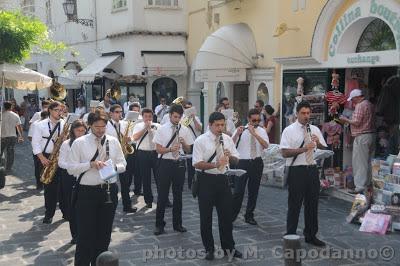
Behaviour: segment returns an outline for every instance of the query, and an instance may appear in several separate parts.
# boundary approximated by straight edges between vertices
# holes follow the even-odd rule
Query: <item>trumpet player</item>
[[[189,125],[188,123],[188,129],[189,127],[191,134],[192,132],[193,142],[194,142],[197,137],[201,135],[202,129],[202,124],[199,118],[199,117],[194,114],[191,114],[188,118],[184,112],[182,119],[184,121],[185,119],[189,119],[190,123]],[[187,165],[188,171],[187,169],[188,175],[188,188],[191,189],[192,182],[195,172],[195,170],[192,164],[192,159],[190,158],[191,159],[187,159]],[[188,109],[193,107],[192,103],[188,101],[186,101],[183,106],[184,106],[185,110],[189,110]],[[193,151],[193,144],[191,147],[191,154]]]
[[[123,173],[126,168],[126,161],[121,146],[116,138],[106,134],[106,127],[108,120],[107,114],[103,111],[97,111],[90,116],[88,122],[91,129],[90,133],[75,140],[71,147],[71,152],[69,162],[69,173],[77,177],[77,192],[75,210],[78,235],[75,256],[75,265],[96,265],[96,260],[97,256],[108,249],[110,242],[113,222],[118,201],[118,195],[117,176],[112,177],[106,182],[101,177],[99,170],[107,166],[106,162],[111,158],[112,164],[112,168],[118,173]]]
[[[188,128],[179,124],[180,121],[183,114],[183,109],[181,105],[171,105],[169,113],[170,121],[161,126],[156,132],[152,141],[156,144],[156,150],[158,154],[159,162],[158,176],[159,180],[156,216],[156,228],[154,232],[155,235],[159,235],[165,233],[164,228],[166,224],[164,220],[165,209],[168,201],[168,196],[170,187],[172,183],[173,201],[173,230],[180,232],[186,232],[187,230],[182,225],[182,192],[185,176],[185,161],[180,159],[180,155],[183,151],[190,152],[190,145],[194,144]]]
[[[236,177],[234,184],[235,186],[233,196],[233,221],[235,221],[240,211],[242,204],[246,186],[247,184],[248,198],[245,216],[245,222],[254,225],[258,225],[254,218],[254,212],[258,195],[263,168],[263,161],[261,157],[263,149],[267,148],[269,143],[268,136],[265,130],[259,125],[261,120],[260,113],[257,109],[250,109],[248,113],[248,123],[246,127],[241,126],[234,132],[233,139],[240,156],[239,162],[236,168],[246,170],[246,174],[240,177]]]
[[[142,111],[143,122],[136,124],[133,130],[133,138],[136,143],[136,159],[138,171],[138,179],[141,178],[141,182],[135,180],[135,195],[140,192],[140,188],[143,183],[143,190],[144,200],[148,209],[152,208],[153,199],[153,195],[151,185],[151,171],[152,171],[157,185],[158,184],[157,175],[157,155],[155,143],[153,141],[154,135],[160,125],[152,122],[153,116],[153,111],[145,107]]]
[[[54,144],[60,136],[65,122],[60,118],[63,111],[61,102],[54,101],[48,106],[49,117],[39,122],[35,125],[35,129],[32,134],[32,148],[39,174],[43,171],[43,168],[49,166],[51,162],[48,158],[53,151]],[[51,224],[56,209],[58,198],[58,185],[60,173],[58,168],[52,181],[48,184],[44,185],[45,215],[42,223]],[[63,217],[66,217],[66,214],[62,208]]]
[[[126,129],[127,131],[128,122],[124,120],[121,120],[122,116],[122,108],[119,104],[115,104],[110,107],[110,119],[107,124],[106,134],[114,137],[119,140],[120,144],[123,140],[128,146],[132,141],[132,130],[128,128],[128,132],[125,136]],[[123,206],[123,211],[126,213],[133,213],[137,211],[137,207],[132,207],[131,199],[129,194],[130,192],[130,187],[132,183],[132,177],[131,172],[127,170],[120,175],[121,194]]]
[[[229,167],[229,163],[236,164],[238,161],[239,155],[231,138],[223,132],[225,125],[225,117],[222,113],[214,112],[209,117],[209,126],[210,130],[198,137],[194,143],[193,154],[193,165],[197,171],[198,183],[198,197],[200,216],[200,228],[202,241],[206,251],[206,260],[213,260],[215,251],[214,242],[212,231],[212,215],[214,206],[216,207],[218,218],[220,240],[222,249],[225,253],[235,257],[242,257],[241,253],[235,249],[235,244],[232,233],[232,193],[229,185],[228,178],[225,173]]]
[[[157,122],[160,123],[164,116],[164,115],[168,113],[168,106],[166,102],[166,98],[164,96],[160,96],[160,104],[157,106],[156,106],[154,111],[156,115],[157,119]]]
[[[77,233],[75,215],[75,211],[71,207],[71,200],[72,188],[77,179],[74,176],[69,174],[67,171],[69,168],[69,157],[71,153],[71,147],[74,141],[78,138],[86,134],[87,128],[85,123],[81,120],[75,120],[71,125],[69,131],[69,139],[65,140],[61,146],[59,156],[58,165],[61,171],[60,178],[60,201],[62,201],[65,207],[66,214],[67,214],[66,218],[69,222],[71,235],[72,237],[71,244],[76,244],[77,238]]]

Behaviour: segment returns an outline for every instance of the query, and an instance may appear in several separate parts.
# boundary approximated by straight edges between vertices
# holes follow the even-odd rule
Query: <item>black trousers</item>
[[[34,167],[35,176],[36,182],[36,186],[39,187],[43,186],[43,185],[40,180],[40,166],[41,168],[40,164],[41,164],[39,159],[38,159],[36,155],[33,155]]]
[[[253,160],[239,160],[237,167],[238,169],[242,169],[247,171],[247,173],[240,177],[235,177],[233,197],[233,221],[236,220],[241,208],[244,196],[246,185],[248,189],[248,198],[245,216],[245,218],[253,218],[257,200],[263,168],[264,166],[261,157],[259,157]]]
[[[185,176],[185,170],[184,162],[174,161],[173,160],[161,159],[160,162],[158,172],[159,183],[158,188],[158,196],[156,214],[156,227],[164,227],[166,223],[165,223],[164,219],[166,204],[168,201],[169,190],[172,183],[173,201],[173,227],[176,228],[182,225],[182,193]]]
[[[59,180],[61,175],[60,170],[61,172],[60,168],[58,168],[52,181],[48,184],[44,184],[44,189],[45,211],[45,217],[52,218],[54,215],[56,210],[57,204],[59,201]],[[42,171],[43,167],[38,157],[36,155],[36,160],[38,160],[38,166],[39,176]],[[61,203],[59,206],[61,211],[63,215],[63,217],[67,217],[67,213],[63,205]],[[49,155],[50,154],[42,154],[48,159]]]
[[[121,194],[123,206],[123,209],[127,209],[131,208],[131,199],[129,194],[130,192],[130,188],[132,184],[134,173],[135,166],[136,156],[135,154],[128,154],[126,158],[127,163],[126,170],[125,172],[119,175],[119,177],[121,188]]]
[[[74,239],[77,235],[75,210],[73,208],[72,210],[71,202],[72,188],[76,181],[76,178],[73,176],[68,174],[67,170],[63,169],[60,169],[60,179],[59,204],[61,207],[62,205],[66,215],[65,217],[69,222],[71,235]]]
[[[2,156],[5,149],[6,151],[6,155],[5,170],[11,170],[12,167],[14,162],[15,148],[16,143],[17,141],[17,137],[3,137],[5,138],[1,138],[1,154],[0,159]]]
[[[296,234],[301,207],[304,203],[304,213],[305,227],[303,233],[306,238],[311,238],[316,236],[318,229],[318,205],[320,185],[318,170],[315,166],[292,166],[289,171],[288,180],[288,202],[287,225],[287,234]]]
[[[232,223],[232,193],[229,185],[227,176],[223,175],[213,175],[205,173],[199,173],[199,190],[198,199],[200,215],[200,225],[202,241],[206,251],[214,251],[214,241],[212,231],[212,218],[213,208],[215,205],[218,216],[218,220],[220,240],[222,249],[227,250],[233,250],[235,245],[232,232],[233,228]]]
[[[192,159],[190,158],[191,159],[187,159],[187,167],[188,171],[187,169],[188,175],[188,188],[191,189],[192,184],[195,173],[195,169],[192,164]]]
[[[151,184],[152,184],[151,179],[151,171],[155,179],[156,184],[158,184],[157,171],[157,166],[158,162],[157,155],[156,151],[149,151],[137,150],[137,164],[139,167],[139,174],[143,183],[143,188],[144,200],[147,205],[153,202],[153,194]]]
[[[83,266],[90,265],[96,265],[96,259],[102,252],[107,251],[111,240],[111,235],[113,222],[118,201],[118,187],[115,183],[110,185],[111,199],[113,203],[106,203],[106,187],[79,185],[76,206],[76,216],[78,235],[75,256],[75,265]]]

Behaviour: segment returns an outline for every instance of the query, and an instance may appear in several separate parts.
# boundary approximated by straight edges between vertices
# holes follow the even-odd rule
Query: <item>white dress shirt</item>
[[[17,137],[16,130],[17,125],[21,125],[20,116],[15,113],[11,111],[4,111],[2,115],[1,130],[1,138],[12,137]]]
[[[44,149],[47,141],[47,137],[49,137],[51,132],[53,129],[55,125],[51,123],[49,118],[36,122],[38,123],[35,125],[35,129],[32,133],[32,146],[33,154],[36,155],[40,153],[52,153],[54,145],[53,141],[51,140],[50,140],[45,152]],[[59,120],[60,124],[60,125],[53,135],[53,140],[55,141],[60,133],[61,136],[65,121],[61,119]]]
[[[240,159],[244,159],[246,160],[251,159],[251,138],[252,136],[248,129],[245,129],[241,135],[239,144],[237,147],[237,149],[240,155]],[[268,143],[269,143],[268,135],[267,134],[264,128],[258,126],[255,130],[258,135]],[[263,149],[263,148],[257,139],[255,139],[256,153],[256,157],[261,157]],[[233,133],[233,137],[236,134],[237,130]],[[239,136],[238,138],[237,142],[238,140],[239,142]],[[236,141],[235,145],[235,147],[237,143]]]
[[[204,162],[208,162],[208,161],[217,149],[221,149],[221,145],[216,145],[218,140],[219,140],[219,136],[215,136],[211,131],[207,131],[207,132],[201,135],[195,140],[194,145],[192,159],[192,163],[193,167],[196,163],[203,161]],[[240,156],[231,137],[225,134],[221,134],[223,135],[224,147],[226,149],[232,154],[230,155],[239,159]],[[223,174],[227,171],[225,166],[222,171],[216,168],[205,170],[205,173],[214,174]],[[215,158],[210,162],[216,163],[218,159],[216,155]],[[198,171],[202,171],[201,169],[195,169]]]
[[[41,111],[37,112],[35,112],[35,113],[30,120],[29,123],[34,123],[35,121],[39,121],[41,118]]]
[[[28,137],[31,137],[32,138],[34,130],[35,130],[36,126],[40,120],[38,121],[36,121],[32,123],[29,127],[28,132]]]
[[[118,139],[119,139],[116,128],[119,130],[120,130],[120,134],[125,134],[126,128],[128,123],[129,122],[125,120],[121,120],[117,123],[120,125],[115,127],[114,125],[116,125],[116,121],[115,121],[111,119],[111,120],[108,121],[106,130],[106,134],[114,137]],[[132,127],[131,129],[128,133],[128,136],[132,136]]]
[[[304,126],[297,121],[285,128],[282,134],[280,145],[280,149],[299,149],[305,137],[305,133]],[[317,136],[321,145],[327,147],[326,143],[321,132],[317,126],[310,125],[311,133],[312,134]],[[306,158],[305,152],[297,156],[296,160],[292,166],[307,165]],[[289,166],[292,162],[293,158],[286,158],[286,165]],[[315,160],[313,163],[316,164]]]
[[[154,143],[159,144],[163,147],[166,147],[172,136],[174,132],[173,125],[169,120],[168,122],[161,126],[156,132],[153,139]],[[193,139],[190,132],[190,131],[191,130],[184,126],[180,126],[179,134],[180,135],[178,136],[183,138],[187,145],[192,145],[193,143]],[[163,155],[163,159],[175,159],[173,156],[172,152],[168,152]],[[179,153],[183,154],[182,144]],[[171,147],[175,143],[173,142],[172,142],[169,147]],[[159,153],[158,157],[162,156]]]
[[[75,115],[76,114],[80,116],[86,113],[86,109],[83,105],[82,107],[76,107],[75,111]]]
[[[169,121],[170,121],[169,113],[168,113],[164,114],[164,115],[161,120],[160,123],[162,125],[168,122]]]
[[[168,106],[166,105],[158,104],[160,105],[156,106],[154,111],[156,116],[160,110],[165,106],[165,110],[169,109],[168,108]]]
[[[69,168],[69,157],[71,153],[71,151],[70,140],[68,139],[64,141],[60,148],[59,156],[58,161],[58,166],[63,169],[68,170]]]
[[[188,128],[190,131],[193,138],[193,141],[199,136],[201,135],[201,131],[197,130],[195,125],[194,120],[190,123],[190,128],[188,125]],[[202,124],[198,116],[195,116],[194,118],[202,127]],[[186,118],[185,117],[185,114],[183,114],[182,119]]]
[[[231,134],[232,134],[232,137],[235,130],[236,130],[236,126],[235,125],[231,119],[227,119],[225,120],[226,126],[226,131]],[[210,129],[209,125],[210,126],[209,124],[207,130],[208,132]]]
[[[80,184],[85,185],[98,185],[105,182],[100,178],[99,170],[90,167],[90,161],[95,154],[97,149],[96,138],[94,134],[90,133],[79,138],[75,140],[71,148],[71,151],[69,159],[69,164],[68,173],[78,178],[81,173],[86,172],[82,177]],[[117,139],[111,136],[106,135],[106,140],[103,146],[104,152],[105,153],[107,139],[109,142],[109,159],[111,159],[118,173],[122,173],[126,171],[126,164],[127,164],[120,145]],[[117,180],[117,177],[113,177],[109,182],[114,184]]]
[[[142,142],[141,142],[139,147],[136,147],[140,150],[149,151],[154,151],[155,149],[155,144],[153,140],[154,139],[154,135],[158,128],[160,128],[160,124],[156,123],[152,123],[156,128],[150,130],[153,132],[153,139],[149,140],[149,134],[146,135]],[[133,130],[133,135],[134,135],[144,129],[145,125],[145,123],[144,122],[140,122],[136,124]],[[138,145],[143,136],[136,141],[137,145]],[[151,147],[150,142],[154,144],[153,147]]]
[[[105,112],[108,113],[110,112],[111,104],[108,105],[110,106],[106,107],[104,101],[101,101],[99,104],[99,106],[103,107]]]

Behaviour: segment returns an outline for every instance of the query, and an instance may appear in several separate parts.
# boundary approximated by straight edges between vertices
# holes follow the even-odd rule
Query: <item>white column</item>
[[[204,102],[204,128],[206,129],[208,126],[208,119],[210,114],[214,111],[216,103],[216,87],[217,83],[215,82],[204,82],[204,87],[202,91],[203,92]]]

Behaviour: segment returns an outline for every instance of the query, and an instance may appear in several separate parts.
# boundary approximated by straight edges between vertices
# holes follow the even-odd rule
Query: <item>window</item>
[[[113,0],[113,9],[119,9],[126,8],[127,6],[127,0]]]
[[[148,0],[148,7],[153,7],[170,8],[177,8],[179,7],[178,2],[178,0]]]
[[[378,19],[374,19],[365,29],[360,38],[356,49],[356,53],[376,51],[392,50],[396,50],[396,45],[394,36],[392,31],[388,25],[382,20]]]
[[[23,13],[23,14],[28,15],[33,15],[35,11],[35,1],[33,0],[23,0],[21,4],[21,9]]]

